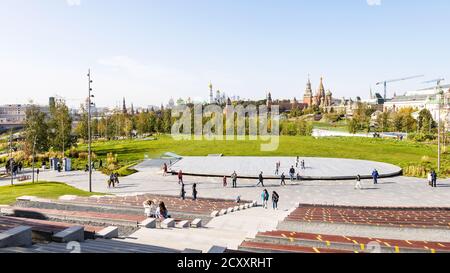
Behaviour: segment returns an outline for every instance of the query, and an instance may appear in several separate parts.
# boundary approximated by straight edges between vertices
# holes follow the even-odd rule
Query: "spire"
[[[210,92],[210,103],[212,104],[214,102],[213,87],[212,83],[210,82],[209,86]]]
[[[135,113],[133,103],[131,105],[131,114],[134,115]]]
[[[323,77],[321,77],[320,80],[319,90],[318,91],[319,99],[323,97],[325,97],[325,90],[323,82]]]
[[[123,104],[122,111],[125,115],[127,113],[126,102],[125,101],[125,97],[123,97]]]

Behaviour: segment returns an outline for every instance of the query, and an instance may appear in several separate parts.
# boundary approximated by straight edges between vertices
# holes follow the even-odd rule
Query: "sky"
[[[380,81],[424,74],[423,78],[390,84],[388,95],[426,86],[422,81],[450,77],[449,23],[450,1],[446,0],[36,0],[0,0],[0,104],[33,102],[45,104],[50,96],[58,95],[64,97],[69,105],[76,107],[87,97],[87,70],[92,70],[94,99],[97,106],[115,106],[121,104],[122,97],[136,106],[160,105],[172,98],[191,98],[195,100],[207,100],[209,95],[208,84],[212,82],[214,89],[243,98],[262,99],[270,91],[273,98],[302,98],[309,74],[315,90],[318,86],[320,77],[324,78],[325,89],[330,89],[335,97],[368,97],[370,87],[379,92],[382,87],[374,85]]]

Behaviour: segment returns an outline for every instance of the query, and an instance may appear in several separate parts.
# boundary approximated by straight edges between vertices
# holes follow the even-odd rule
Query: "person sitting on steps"
[[[155,203],[157,203],[153,201],[149,199],[143,202],[144,211],[145,215],[149,218],[156,218],[156,208]]]

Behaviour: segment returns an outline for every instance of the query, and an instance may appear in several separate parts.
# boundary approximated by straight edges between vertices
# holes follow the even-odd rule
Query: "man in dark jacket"
[[[282,173],[281,178],[281,184],[279,185],[286,185],[285,181],[285,177],[284,173]]]
[[[437,175],[435,171],[433,170],[431,173],[432,183],[432,187],[437,187]]]
[[[378,182],[379,174],[377,170],[375,169],[372,173],[373,180],[375,185],[379,183]]]
[[[261,170],[261,173],[259,175],[259,181],[257,185],[255,186],[259,186],[261,183],[262,187],[264,187],[263,178],[263,173]]]
[[[296,172],[294,167],[292,166],[289,173],[291,182],[293,182],[295,174],[295,172]]]

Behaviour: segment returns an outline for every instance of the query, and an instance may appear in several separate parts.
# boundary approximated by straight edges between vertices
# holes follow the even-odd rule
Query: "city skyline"
[[[0,46],[0,66],[2,103],[27,103],[29,99],[44,105],[50,96],[59,95],[65,97],[69,106],[76,107],[81,104],[87,92],[87,69],[92,68],[95,102],[99,107],[120,105],[123,96],[136,107],[165,104],[171,99],[190,98],[199,101],[208,101],[209,83],[227,94],[253,99],[264,98],[269,91],[274,98],[301,99],[309,74],[315,91],[319,84],[320,77],[324,77],[325,88],[330,89],[336,97],[368,97],[370,87],[376,92],[382,92],[382,86],[375,86],[376,82],[424,73],[425,78],[388,85],[388,95],[401,91],[424,88],[422,81],[441,77],[447,78],[449,70],[446,64],[450,54],[446,47],[449,38],[444,36],[446,28],[446,15],[450,10],[448,1],[387,1],[358,0],[341,2],[335,1],[244,1],[240,2],[220,1],[133,1],[129,3],[118,1],[76,0],[60,0],[48,1],[2,0],[0,12],[0,35],[7,38]]]

